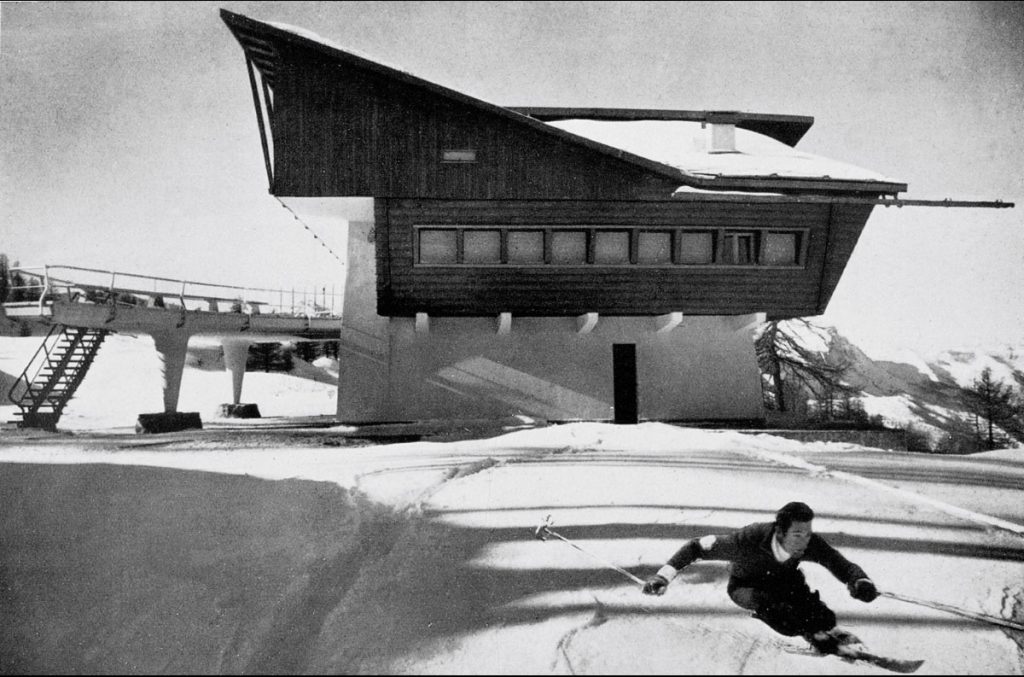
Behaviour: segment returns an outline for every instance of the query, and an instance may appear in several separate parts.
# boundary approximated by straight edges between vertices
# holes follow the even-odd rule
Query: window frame
[[[789,270],[806,269],[811,236],[811,228],[712,226],[689,226],[655,225],[631,226],[618,224],[596,225],[570,224],[549,225],[533,224],[425,224],[413,224],[412,231],[413,266],[419,268],[453,267],[458,268],[621,268],[653,269],[662,268],[680,269],[705,268],[739,270],[757,270],[776,269]],[[456,245],[456,260],[452,262],[421,262],[421,232],[428,230],[455,231]],[[500,256],[497,262],[465,262],[465,234],[469,231],[498,231]],[[523,262],[510,262],[509,257],[509,232],[541,232],[543,252],[543,261]],[[555,263],[552,257],[554,234],[558,232],[583,232],[585,237],[585,261],[577,263]],[[625,231],[627,235],[628,256],[626,261],[617,263],[600,263],[595,260],[597,232]],[[795,262],[784,264],[763,264],[768,234],[795,235]],[[642,233],[669,234],[670,254],[668,261],[647,263],[639,261],[639,241]],[[704,263],[682,263],[684,235],[688,233],[708,233],[711,237],[711,261]],[[750,236],[752,261],[748,263],[724,262],[724,251],[731,241],[735,247],[743,236]]]

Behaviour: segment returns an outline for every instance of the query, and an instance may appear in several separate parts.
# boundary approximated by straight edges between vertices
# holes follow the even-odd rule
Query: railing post
[[[41,316],[45,302],[45,299],[50,290],[49,265],[44,263],[44,279],[43,288],[41,291],[37,307]]]

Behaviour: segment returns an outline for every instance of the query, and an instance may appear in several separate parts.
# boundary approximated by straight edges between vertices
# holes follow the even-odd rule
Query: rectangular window
[[[680,263],[693,265],[710,264],[714,262],[714,233],[705,231],[681,231],[680,236]]]
[[[769,232],[764,234],[761,262],[765,265],[781,266],[796,265],[800,263],[800,238],[798,233]]]
[[[723,243],[721,255],[721,263],[728,265],[750,265],[756,263],[756,257],[755,234],[751,232],[727,232],[723,236]]]
[[[642,264],[667,264],[672,262],[672,253],[671,248],[672,240],[671,233],[666,231],[640,231],[638,235],[638,242],[637,263]]]
[[[442,151],[442,162],[447,163],[476,163],[476,151],[472,149],[446,149]]]
[[[625,231],[596,230],[595,235],[594,263],[599,264],[630,264],[629,255],[630,233]]]
[[[432,264],[457,263],[457,231],[453,229],[421,229],[419,233],[419,262],[425,264]]]
[[[507,235],[508,257],[508,264],[544,264],[544,232],[539,230],[510,230]]]
[[[423,226],[415,225],[414,230],[415,255],[417,264],[436,265],[527,265],[531,266],[634,265],[700,265],[792,267],[804,265],[809,234],[805,229],[786,230],[723,228],[697,228],[657,226],[653,229],[601,226],[569,228],[507,225]]]
[[[501,233],[497,230],[484,230],[466,229],[463,234],[464,242],[463,264],[494,264],[501,263]]]
[[[587,233],[583,231],[554,230],[551,235],[551,264],[566,265],[585,264],[587,260]]]

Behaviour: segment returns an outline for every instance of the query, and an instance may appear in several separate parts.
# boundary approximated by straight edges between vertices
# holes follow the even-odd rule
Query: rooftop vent
[[[708,153],[730,153],[737,152],[735,139],[736,125],[739,117],[734,113],[709,113],[705,123],[705,127],[710,127]]]

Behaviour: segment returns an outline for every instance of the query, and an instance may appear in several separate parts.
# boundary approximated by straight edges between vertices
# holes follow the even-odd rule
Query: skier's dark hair
[[[776,513],[775,524],[781,534],[785,534],[793,522],[808,522],[814,519],[814,512],[809,506],[801,502],[790,502],[784,506]]]

